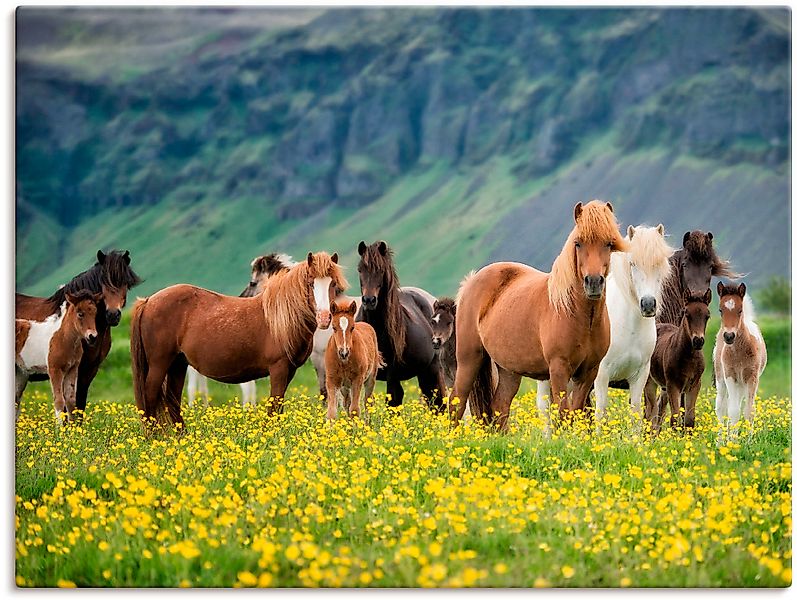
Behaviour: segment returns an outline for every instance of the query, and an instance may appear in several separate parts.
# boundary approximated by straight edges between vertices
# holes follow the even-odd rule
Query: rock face
[[[169,198],[185,199],[257,197],[281,219],[302,218],[328,205],[364,206],[413,168],[440,161],[466,169],[498,155],[525,157],[515,174],[522,179],[544,176],[568,163],[586,138],[613,132],[615,144],[627,151],[653,147],[730,164],[753,164],[781,170],[789,158],[790,28],[787,10],[705,9],[547,9],[331,10],[304,24],[276,27],[266,36],[260,28],[241,24],[270,13],[240,9],[234,26],[221,19],[194,33],[191,18],[207,15],[202,9],[173,10],[138,21],[131,15],[121,33],[114,19],[89,19],[90,13],[24,8],[18,12],[17,130],[18,198],[69,228],[111,206],[152,205]],[[157,55],[143,68],[139,62],[158,37],[183,40],[176,51]],[[69,60],[63,50],[79,47],[102,61]],[[19,211],[18,218],[23,225],[30,211]]]

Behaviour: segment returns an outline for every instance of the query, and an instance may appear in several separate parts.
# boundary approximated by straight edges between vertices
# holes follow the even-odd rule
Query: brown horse
[[[711,300],[711,290],[706,290],[705,294],[699,297],[689,295],[685,297],[678,326],[667,323],[657,324],[657,338],[655,348],[651,358],[650,375],[645,388],[646,418],[650,421],[654,432],[659,430],[668,403],[671,410],[670,427],[684,426],[689,429],[694,428],[696,400],[705,366],[705,362],[702,351],[705,341],[705,330],[710,315],[708,306]],[[666,392],[657,399],[655,394],[660,385]]]
[[[717,333],[713,357],[717,392],[715,410],[721,429],[720,442],[726,430],[733,438],[738,434],[737,426],[743,410],[749,425],[751,436],[755,409],[755,400],[761,375],[766,367],[767,353],[764,339],[756,322],[752,301],[746,293],[746,286],[743,282],[737,285],[718,282],[717,289],[721,318],[721,326]]]
[[[121,317],[121,310],[125,307],[128,290],[141,283],[141,279],[130,267],[130,255],[128,251],[112,251],[105,255],[101,250],[97,252],[97,262],[88,270],[78,275],[48,298],[35,297],[16,293],[16,318],[32,321],[42,322],[59,313],[68,293],[75,294],[84,289],[103,296],[99,305],[96,322],[98,339],[94,345],[84,343],[82,357],[78,372],[76,396],[76,408],[81,411],[85,411],[88,390],[102,363],[109,353],[111,346],[111,327],[118,325]],[[31,381],[41,381],[47,379],[47,374],[36,374],[31,377]]]
[[[453,298],[441,297],[434,302],[433,313],[430,323],[432,330],[432,340],[433,346],[439,353],[439,357],[443,371],[445,383],[448,389],[453,388],[456,372],[456,334],[455,330],[456,308],[456,303]]]
[[[605,305],[605,283],[612,251],[627,251],[627,245],[620,233],[611,204],[593,201],[583,206],[579,201],[574,210],[575,225],[549,274],[518,263],[502,262],[489,265],[463,280],[457,299],[456,337],[457,371],[451,412],[458,420],[465,411],[465,400],[470,399],[472,413],[506,432],[511,403],[519,387],[522,376],[551,381],[553,396],[559,401],[560,411],[583,408],[610,340],[609,322]],[[567,401],[568,382],[572,379],[575,385],[571,399]],[[497,388],[492,381],[493,364],[497,365],[498,379]]]
[[[62,315],[40,322],[15,319],[15,356],[17,414],[22,393],[31,375],[45,373],[49,376],[52,388],[56,420],[61,424],[61,415],[66,411],[68,421],[73,421],[76,404],[76,389],[79,365],[82,359],[84,342],[91,346],[97,342],[96,318],[102,295],[84,290],[75,294],[66,293],[66,306]]]
[[[272,403],[270,413],[281,411],[284,394],[296,371],[310,355],[315,327],[328,328],[331,318],[330,303],[337,289],[346,289],[347,283],[337,262],[337,254],[308,253],[307,259],[288,270],[269,278],[261,294],[247,298],[227,296],[186,284],[172,286],[135,303],[131,325],[131,348],[134,388],[137,406],[145,420],[154,419],[161,423],[182,424],[180,401],[187,365],[220,382],[239,383],[270,375]]]
[[[341,307],[333,300],[331,307],[333,333],[327,345],[325,356],[327,400],[327,419],[336,419],[338,404],[341,400],[344,407],[352,417],[360,415],[360,394],[364,384],[365,388],[364,402],[372,396],[378,369],[382,365],[381,356],[378,350],[376,332],[367,322],[354,322],[358,308],[356,302],[352,301],[348,306]]]

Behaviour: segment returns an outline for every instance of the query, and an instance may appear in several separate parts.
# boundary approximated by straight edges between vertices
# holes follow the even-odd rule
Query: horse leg
[[[549,380],[539,380],[537,383],[537,388],[536,403],[538,411],[543,422],[543,434],[545,438],[550,438],[551,432],[550,407],[551,388]]]
[[[755,400],[759,383],[758,377],[756,376],[746,384],[746,402],[744,408],[744,414],[749,426],[749,432],[748,439],[751,439],[753,434],[753,428],[755,413]]]
[[[695,411],[697,398],[700,388],[700,380],[697,380],[689,390],[684,392],[684,428],[690,431],[694,429],[695,421]]]
[[[28,382],[28,377],[22,369],[15,365],[15,418],[18,419],[20,413],[21,403],[21,399]]]
[[[726,421],[728,416],[728,397],[729,391],[724,376],[716,376],[716,381],[715,381],[717,392],[715,403],[715,410],[719,426],[718,438],[717,442],[719,446],[722,442],[727,429],[727,425]]]
[[[181,414],[181,406],[182,392],[185,380],[187,368],[187,361],[182,354],[176,357],[168,369],[166,376],[166,382],[165,399],[170,421],[175,425],[181,427],[185,424]]]
[[[187,370],[187,399],[189,408],[193,407],[197,390],[197,381],[200,374],[194,368],[189,366]]]
[[[495,416],[494,421],[497,428],[501,433],[508,433],[508,428],[509,416],[511,404],[519,388],[522,376],[498,366],[498,383],[492,401],[492,411]]]
[[[111,346],[111,337],[110,330],[106,330],[101,339],[99,351],[95,356],[90,355],[82,357],[78,369],[75,401],[76,407],[80,412],[80,417],[87,407],[87,397],[89,388],[97,374],[100,366],[109,353]]]
[[[76,399],[76,390],[78,374],[78,365],[75,365],[68,370],[65,374],[63,383],[64,389],[64,398],[68,421],[72,423],[75,419]]]
[[[326,418],[329,420],[333,420],[337,418],[337,406],[338,382],[332,377],[331,373],[327,372],[325,383],[325,387],[328,392],[326,397],[327,409],[327,413]]]
[[[570,408],[567,401],[568,385],[571,373],[567,361],[561,358],[553,358],[549,364],[549,371],[551,391],[551,398],[552,402],[558,405],[560,417],[563,420]]]
[[[738,382],[731,378],[726,378],[726,384],[729,391],[728,406],[729,428],[729,435],[735,439],[738,433],[738,425],[741,415],[741,403],[746,391],[744,384]]]
[[[682,427],[683,425],[683,417],[681,407],[681,388],[673,384],[668,384],[666,391],[669,402],[671,412],[670,421],[671,428]],[[661,404],[661,409],[663,412],[663,400]]]
[[[648,377],[644,387],[645,413],[645,418],[648,422],[652,432],[656,432],[660,431],[662,418],[663,416],[661,413],[657,395],[658,390],[658,386],[652,377]]]
[[[254,406],[256,405],[256,383],[254,380],[247,382],[241,383],[240,385],[242,392],[242,407],[246,407],[247,405]]]
[[[443,401],[443,395],[445,391],[445,384],[438,358],[435,358],[428,371],[418,373],[418,378],[419,386],[430,408],[442,413],[445,408]]]
[[[138,410],[143,412],[143,416],[145,420],[152,421],[147,425],[154,425],[165,408],[163,405],[163,385],[167,371],[167,367],[159,356],[159,361],[150,361],[144,386],[144,396],[140,405],[137,405]]]
[[[61,416],[65,409],[64,389],[63,385],[64,381],[64,372],[58,368],[52,368],[49,373],[53,397],[54,408],[56,423],[58,425],[63,425],[64,423]]]
[[[389,372],[386,385],[388,397],[387,405],[391,407],[397,407],[402,405],[403,401],[404,391],[400,380],[396,376]]]
[[[288,386],[296,373],[296,367],[286,358],[272,365],[269,369],[271,384],[270,394],[272,403],[268,410],[269,415],[282,412],[284,397]]]
[[[607,368],[601,363],[596,376],[593,386],[596,399],[595,413],[596,429],[599,433],[601,423],[605,417],[606,410],[608,405],[608,390],[610,379]]]
[[[485,358],[485,352],[479,341],[466,347],[460,336],[457,350],[457,368],[454,386],[449,402],[449,415],[453,424],[461,420]],[[472,408],[471,413],[479,411]]]
[[[319,388],[319,395],[327,398],[326,372],[326,367],[323,353],[319,357],[317,353],[313,352],[311,356],[312,361],[317,377]]]
[[[647,380],[648,380],[650,365],[648,361],[640,370],[635,377],[629,378],[629,391],[632,413],[641,424],[643,417],[642,399]]]
[[[348,407],[349,417],[358,417],[360,413],[360,397],[363,386],[363,378],[361,377],[353,381],[349,391],[349,395],[350,403]]]

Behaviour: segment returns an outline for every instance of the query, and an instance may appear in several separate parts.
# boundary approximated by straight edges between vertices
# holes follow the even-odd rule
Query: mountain
[[[425,286],[435,294],[453,294],[464,273],[492,261],[511,258],[548,270],[572,224],[572,205],[595,197],[612,201],[623,225],[663,222],[677,247],[685,230],[711,229],[718,249],[755,285],[790,270],[790,16],[787,9],[447,9],[59,8],[25,8],[17,10],[17,257],[17,290],[45,294],[90,265],[97,248],[129,248],[136,268],[146,280],[142,294],[182,280],[232,294],[243,288],[252,256],[276,250],[302,256],[309,250],[338,250],[354,280],[357,242],[384,239],[395,249],[401,283]]]

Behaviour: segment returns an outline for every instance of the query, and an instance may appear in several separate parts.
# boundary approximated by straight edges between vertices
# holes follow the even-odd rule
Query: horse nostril
[[[700,337],[694,337],[693,340],[693,347],[698,350],[703,348],[704,343],[704,338]]]
[[[732,332],[728,332],[724,333],[724,339],[727,344],[732,344],[735,338],[735,334]]]

